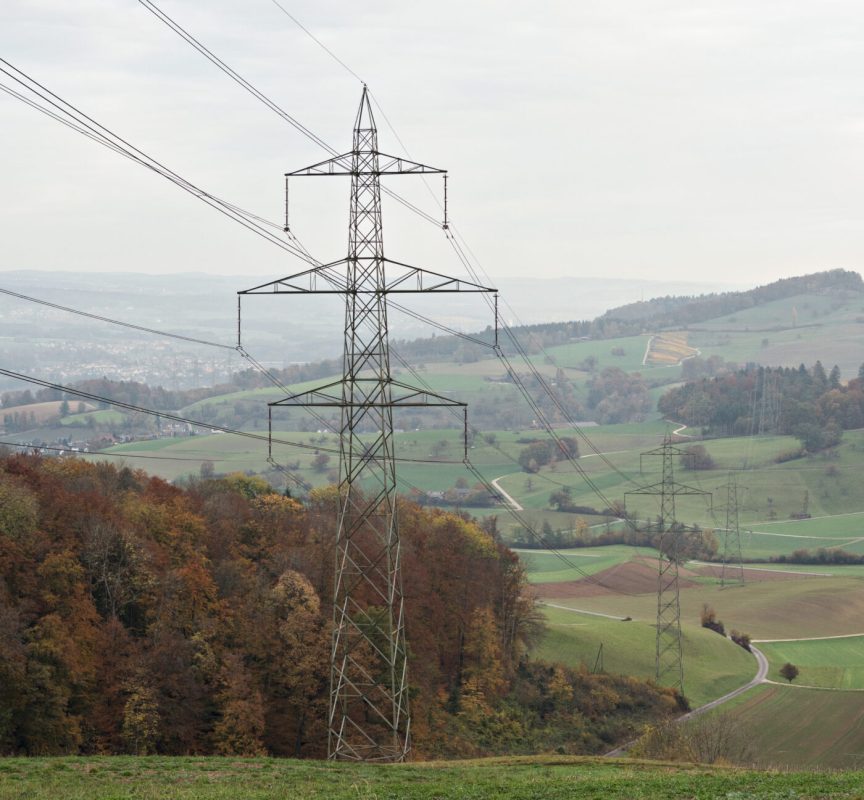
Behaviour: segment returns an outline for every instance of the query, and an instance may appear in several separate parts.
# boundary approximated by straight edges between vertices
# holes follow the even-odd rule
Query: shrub
[[[725,627],[721,621],[717,619],[715,610],[706,603],[703,606],[701,614],[701,623],[702,627],[712,630],[725,637]]]

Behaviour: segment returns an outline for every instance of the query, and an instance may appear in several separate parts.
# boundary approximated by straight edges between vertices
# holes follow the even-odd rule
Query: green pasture
[[[734,328],[744,329],[751,328],[787,328],[804,327],[822,322],[827,318],[834,323],[852,321],[864,311],[864,296],[856,292],[850,292],[843,296],[820,294],[804,294],[771,301],[751,308],[737,311],[693,326],[699,328],[723,329]]]
[[[581,341],[558,345],[546,348],[546,352],[554,361],[557,367],[576,369],[588,358],[596,358],[598,370],[610,367],[616,367],[630,373],[642,369],[642,363],[649,337],[645,336],[633,336],[610,339]],[[546,364],[544,355],[532,357],[532,362],[539,366]],[[614,355],[611,350],[620,348],[624,350],[624,355]]]
[[[106,426],[109,425],[120,425],[126,419],[126,415],[121,412],[108,409],[104,409],[90,412],[71,414],[64,417],[60,421],[61,426],[76,427],[86,427],[90,419],[95,424]]]
[[[604,671],[653,679],[655,672],[655,647],[656,629],[653,622],[609,619],[546,606],[543,610],[549,628],[533,653],[537,658],[572,665],[583,663],[591,670],[598,663],[601,644]],[[754,657],[727,639],[697,625],[687,624],[681,626],[685,666],[685,694],[693,707],[697,707],[745,684],[755,675],[757,667]],[[582,603],[580,598],[571,603]]]
[[[769,678],[781,682],[786,681],[779,673],[779,669],[787,662],[797,666],[800,672],[794,683],[806,686],[814,686],[838,689],[864,689],[864,634],[860,636],[834,639],[817,639],[805,641],[775,642],[759,643],[758,647],[768,658],[770,667]]]
[[[309,800],[562,800],[598,798],[605,800],[708,800],[712,798],[743,800],[816,799],[849,800],[860,797],[864,773],[767,772],[685,764],[654,763],[625,759],[549,755],[445,762],[417,762],[401,765],[380,765],[260,758],[182,757],[116,757],[10,758],[0,763],[0,800],[163,800],[275,800],[282,797]]]
[[[249,400],[261,401],[263,408],[268,403],[278,400],[285,396],[285,392],[276,387],[268,387],[234,392],[222,395],[218,395],[200,400],[179,410],[180,415],[194,418],[196,414],[200,414],[203,407],[208,406],[214,407],[219,405],[233,403],[238,401]],[[311,381],[290,386],[293,391],[300,392],[331,381],[336,378],[326,378],[319,380]]]
[[[722,713],[736,721],[746,735],[759,765],[783,769],[844,770],[864,768],[864,727],[860,724],[864,715],[864,692],[809,689],[792,686],[762,685],[750,690],[723,707]],[[815,797],[831,797],[826,785]],[[827,781],[829,773],[815,773]],[[793,793],[787,797],[802,797]]]
[[[698,624],[703,604],[711,606],[728,630],[736,629],[749,634],[754,638],[792,638],[862,633],[861,620],[864,610],[864,580],[856,577],[815,577],[790,574],[788,580],[752,581],[744,586],[723,588],[713,582],[703,582],[680,591],[682,622]],[[612,594],[574,599],[554,600],[563,605],[651,622],[656,616],[656,596],[653,592],[635,596]]]
[[[754,532],[763,532],[773,534],[786,534],[806,536],[811,536],[815,538],[833,537],[842,538],[855,538],[859,536],[864,536],[864,512],[847,513],[801,520],[763,521],[753,526]]]
[[[517,550],[521,561],[525,566],[529,581],[533,584],[543,584],[578,580],[586,574],[594,574],[610,568],[620,563],[630,560],[637,555],[648,556],[656,556],[656,551],[646,548],[636,548],[624,546],[605,546],[601,547],[562,549],[556,553],[548,550]],[[569,565],[567,561],[572,561],[575,567]]]

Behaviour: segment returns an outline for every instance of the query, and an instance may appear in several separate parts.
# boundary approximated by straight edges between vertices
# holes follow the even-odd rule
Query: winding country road
[[[762,652],[751,645],[751,651],[757,662],[757,671],[753,679],[746,684],[706,704],[683,715],[675,720],[678,723],[682,723],[702,714],[714,709],[753,688],[766,682],[769,666],[767,659]],[[636,740],[632,740],[605,754],[605,757],[620,757],[625,755],[627,750],[634,744]]]
[[[767,659],[762,652],[751,644],[751,651],[757,662],[757,673],[751,681],[744,685],[682,716],[679,720],[682,722],[711,710],[723,704],[762,683],[766,682],[769,666]]]

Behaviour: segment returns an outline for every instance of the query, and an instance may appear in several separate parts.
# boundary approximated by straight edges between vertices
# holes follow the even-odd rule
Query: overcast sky
[[[859,2],[584,0],[521,2],[493,0],[417,2],[280,0],[367,82],[414,159],[450,169],[451,216],[491,276],[596,276],[753,284],[836,266],[860,270],[864,236],[864,9]],[[276,221],[282,217],[282,174],[325,158],[324,153],[235,85],[133,0],[3,0],[0,54],[194,183]],[[287,274],[304,267],[166,182],[0,94],[0,167],[3,185],[0,268]],[[348,149],[360,84],[294,25],[270,0],[157,0],[160,6],[266,94],[340,151]],[[292,184],[292,226],[319,258],[345,255],[348,185],[339,178]],[[439,231],[388,203],[385,207],[385,232],[390,256],[441,271],[460,271]],[[440,213],[419,178],[404,177],[394,186],[432,213]],[[379,114],[381,150],[402,152]]]

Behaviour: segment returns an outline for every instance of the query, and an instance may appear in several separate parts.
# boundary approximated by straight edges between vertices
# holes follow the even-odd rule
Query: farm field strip
[[[748,691],[717,713],[729,716],[745,729],[753,750],[758,756],[757,763],[782,768],[854,769],[864,766],[864,727],[860,724],[864,713],[864,692],[850,691],[829,691],[766,683]]]
[[[703,604],[710,604],[729,630],[734,629],[748,633],[754,638],[776,638],[822,636],[859,632],[864,614],[864,583],[856,576],[819,577],[790,575],[778,579],[752,583],[742,587],[722,588],[717,584],[702,583],[690,588],[682,588],[680,593],[682,620],[698,624]],[[635,596],[626,596],[609,592],[580,596],[556,597],[554,593],[544,592],[544,584],[538,583],[535,587],[542,599],[570,606],[617,615],[651,620],[656,617],[656,593],[648,593]]]
[[[779,675],[779,668],[785,663],[793,663],[800,671],[795,683],[804,686],[838,690],[864,690],[864,635],[816,639],[810,638],[794,641],[761,642],[759,646],[769,661],[770,666],[769,679],[781,683],[785,680]]]

